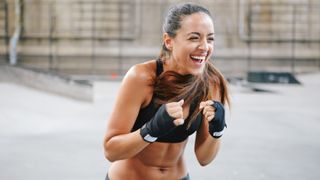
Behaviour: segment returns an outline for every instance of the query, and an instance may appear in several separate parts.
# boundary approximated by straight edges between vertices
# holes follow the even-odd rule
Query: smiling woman
[[[169,180],[190,179],[183,157],[183,153],[189,136],[196,131],[195,153],[199,163],[204,166],[208,164],[216,157],[225,125],[224,110],[224,104],[229,103],[227,84],[221,73],[216,69],[210,60],[214,47],[214,28],[210,12],[201,6],[187,3],[174,6],[170,8],[163,26],[163,43],[162,50],[158,59],[133,66],[127,73],[120,88],[116,102],[108,123],[104,143],[104,150],[106,158],[112,162],[106,179],[116,180],[121,179],[130,179],[134,180],[147,179],[164,179]]]
[[[168,64],[170,66],[175,70],[179,73],[184,74],[190,74],[196,75],[202,73],[204,69],[206,60],[211,57],[213,50],[213,40],[214,30],[213,23],[211,19],[207,14],[201,12],[199,13],[194,13],[188,16],[184,17],[179,29],[173,37],[171,33],[164,33],[164,46],[168,49],[171,56],[172,61],[169,61]],[[178,67],[176,70],[174,67]]]

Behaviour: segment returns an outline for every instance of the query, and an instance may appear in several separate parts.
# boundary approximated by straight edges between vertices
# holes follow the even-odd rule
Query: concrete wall
[[[133,64],[157,57],[161,46],[161,27],[165,11],[172,4],[186,1],[176,0],[123,0],[119,1],[113,0],[72,0],[68,1],[58,0],[24,0],[23,10],[24,14],[23,20],[24,28],[19,46],[19,62],[24,65],[45,69],[55,69],[65,73],[78,74],[97,74],[106,75],[114,73],[123,73]],[[213,13],[215,23],[216,37],[214,58],[222,71],[234,75],[242,75],[248,70],[280,70],[287,69],[292,70],[291,66],[294,61],[296,72],[314,71],[319,69],[318,62],[320,58],[320,3],[316,0],[263,0],[259,1],[245,0],[232,0],[228,1],[218,0],[209,1],[205,0],[192,0],[206,7]],[[11,11],[13,0],[8,0]],[[14,28],[10,22],[10,34]],[[10,12],[10,21],[14,15]],[[308,64],[303,67],[299,64]],[[284,66],[279,68],[279,64]]]

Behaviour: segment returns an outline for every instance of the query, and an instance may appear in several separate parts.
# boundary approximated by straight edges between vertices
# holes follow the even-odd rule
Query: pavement
[[[196,180],[211,180],[215,179],[226,180],[316,180],[320,179],[320,92],[320,73],[297,75],[303,85],[263,85],[269,90],[265,92],[256,92],[239,85],[231,85],[232,106],[227,115],[228,128],[222,139],[222,145],[218,156],[209,166],[201,167],[197,162],[193,151],[194,135],[190,137],[184,155],[186,159],[191,179]],[[37,90],[9,82],[0,82],[0,180],[96,180],[104,178],[110,164],[104,157],[102,143],[106,125],[120,82],[95,82],[95,102],[89,102],[79,101]]]

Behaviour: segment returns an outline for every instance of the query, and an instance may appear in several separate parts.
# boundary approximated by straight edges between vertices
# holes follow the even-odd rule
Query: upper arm
[[[117,95],[114,107],[111,113],[106,130],[105,141],[107,141],[114,136],[121,134],[129,133],[136,119],[140,109],[146,98],[152,92],[150,89],[150,75],[142,65],[135,65],[128,71],[123,80]]]

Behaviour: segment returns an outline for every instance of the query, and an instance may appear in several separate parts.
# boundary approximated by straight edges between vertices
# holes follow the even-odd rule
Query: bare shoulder
[[[211,87],[209,93],[210,91],[211,99],[218,101],[221,101],[221,90],[222,90],[220,86],[221,84],[221,82],[212,82],[210,86]]]
[[[126,74],[124,78],[124,80],[131,79],[129,80],[133,80],[137,83],[144,83],[149,84],[153,80],[155,76],[155,72],[156,66],[155,60],[151,60],[143,63],[137,64],[131,67]]]
[[[213,99],[220,101],[221,97],[221,87],[217,85],[214,85],[213,89],[214,89],[213,93],[214,91],[213,95]]]
[[[122,82],[118,92],[113,110],[112,110],[108,124],[106,138],[107,139],[117,134],[125,133],[130,132],[131,128],[132,128],[140,109],[144,106],[149,99],[151,99],[153,90],[149,84],[152,79],[153,74],[152,71],[154,70],[152,61],[148,61],[148,62],[140,64],[135,65],[129,69],[124,78]]]
[[[152,97],[153,92],[153,88],[152,86],[154,79],[156,75],[155,70],[156,72],[156,64],[155,60],[151,60],[140,64],[137,64],[131,67],[126,74],[123,80],[122,85],[124,89],[130,89],[129,93],[134,93],[136,97],[138,97],[142,98],[141,101],[141,107],[143,107],[148,104]]]

